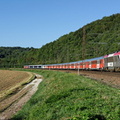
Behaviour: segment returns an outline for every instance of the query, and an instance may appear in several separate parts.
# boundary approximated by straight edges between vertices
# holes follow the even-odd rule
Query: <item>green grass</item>
[[[23,109],[16,114],[13,118],[13,120],[64,120],[120,120],[120,90],[115,88],[110,87],[106,85],[100,83],[94,80],[86,78],[82,76],[75,75],[75,74],[59,72],[55,71],[48,71],[32,70],[32,72],[35,72],[40,74],[44,76],[44,79],[40,85],[38,90],[29,101],[23,108]]]

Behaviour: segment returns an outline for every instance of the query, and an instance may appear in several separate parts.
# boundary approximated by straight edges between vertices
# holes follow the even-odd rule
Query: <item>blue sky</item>
[[[8,46],[13,47],[17,46],[24,47],[30,47],[39,48],[48,43],[58,39],[61,36],[77,30],[87,24],[102,18],[106,16],[109,16],[113,14],[120,13],[120,0],[67,0],[0,0],[0,46]]]

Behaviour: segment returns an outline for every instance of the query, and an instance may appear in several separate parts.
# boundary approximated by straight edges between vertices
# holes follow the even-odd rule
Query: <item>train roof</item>
[[[105,57],[103,56],[99,57],[90,59],[82,60],[73,62],[65,63],[53,64],[48,64],[44,66],[46,66],[59,65],[74,64],[79,63],[92,61],[102,59]]]
[[[105,56],[100,56],[102,57],[98,57],[89,59],[84,60],[84,62],[87,62],[97,60],[105,58],[103,57]]]
[[[118,55],[120,55],[120,51],[117,51],[117,52],[110,54],[104,56],[104,58],[110,57]]]
[[[26,66],[44,66],[42,65],[23,65]]]

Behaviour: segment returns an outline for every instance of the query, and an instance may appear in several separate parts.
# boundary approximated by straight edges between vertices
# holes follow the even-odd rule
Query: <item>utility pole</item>
[[[85,25],[83,28],[83,35],[82,48],[82,59],[84,60],[85,59],[86,51],[86,36]]]
[[[78,75],[80,75],[80,63],[78,63]]]

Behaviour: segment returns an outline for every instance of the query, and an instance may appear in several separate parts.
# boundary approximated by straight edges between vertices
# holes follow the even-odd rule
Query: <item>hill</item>
[[[58,39],[52,42],[45,45],[36,51],[36,50],[31,51],[29,57],[33,60],[35,60],[34,64],[41,64],[58,63],[69,62],[96,57],[102,56],[113,52],[118,51],[120,50],[120,14],[114,14],[114,15],[107,17],[103,17],[103,19],[95,21],[91,23],[84,26],[76,31],[62,36]],[[37,58],[37,62],[36,60]]]
[[[14,47],[0,47],[0,67],[22,67],[25,63],[25,59],[23,59],[26,54],[28,54],[29,51],[35,48],[28,48]]]
[[[21,65],[21,66],[25,64],[43,64],[60,63],[76,61],[80,60],[85,59],[102,56],[113,52],[118,51],[120,50],[120,14],[115,14],[113,15],[108,17],[104,17],[100,20],[97,20],[90,23],[86,25],[74,32],[69,32],[71,33],[62,36],[56,40],[47,44],[43,46],[39,49],[21,49],[17,50],[13,48],[11,52],[5,56],[6,53],[2,55],[0,51],[0,64],[5,64],[9,65],[14,64]],[[11,48],[5,48],[6,50]]]

